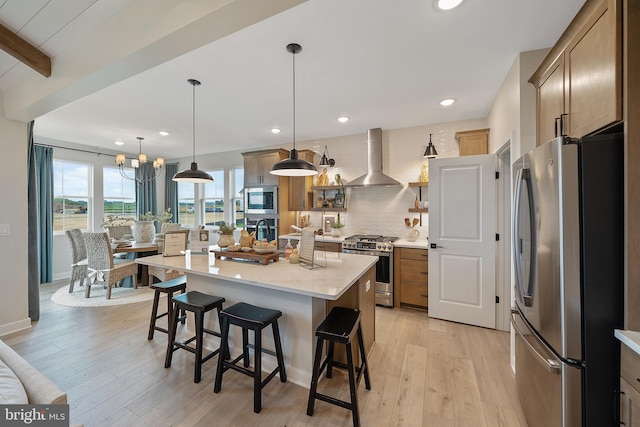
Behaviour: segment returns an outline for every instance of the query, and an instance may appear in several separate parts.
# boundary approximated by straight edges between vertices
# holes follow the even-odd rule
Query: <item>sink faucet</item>
[[[264,222],[265,226],[266,224],[268,236],[270,237],[271,233],[271,228],[268,221],[264,218],[262,218],[257,221],[255,225],[256,229],[256,235],[258,235],[258,232],[259,224],[263,222]]]

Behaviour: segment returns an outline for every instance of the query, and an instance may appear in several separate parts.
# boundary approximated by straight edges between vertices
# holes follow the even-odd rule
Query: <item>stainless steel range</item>
[[[354,235],[346,238],[342,244],[342,252],[346,253],[379,256],[376,266],[375,301],[377,305],[389,307],[393,307],[393,242],[399,238],[379,235]]]

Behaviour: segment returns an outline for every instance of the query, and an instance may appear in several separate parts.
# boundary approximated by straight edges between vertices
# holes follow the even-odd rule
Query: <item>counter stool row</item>
[[[214,389],[215,393],[221,392],[223,374],[230,369],[252,377],[254,381],[254,413],[261,412],[261,389],[278,374],[281,382],[286,382],[286,372],[278,324],[278,320],[282,315],[281,311],[264,308],[241,302],[223,309],[224,298],[195,291],[186,292],[186,282],[184,275],[166,282],[152,284],[155,294],[148,339],[152,339],[155,329],[169,334],[165,364],[165,368],[171,367],[173,353],[180,348],[195,354],[194,383],[200,383],[202,364],[222,351],[218,359]],[[366,389],[371,390],[368,366],[364,344],[359,310],[335,306],[316,330],[317,342],[307,408],[307,415],[314,415],[315,400],[321,400],[351,410],[354,427],[360,425],[357,397],[357,389],[361,379],[364,375]],[[334,365],[348,369],[350,396],[350,401],[345,401],[317,392],[318,380],[326,368],[326,378],[331,378]],[[177,341],[176,336],[178,322],[184,323],[187,311],[193,313],[195,318],[195,335],[184,341]],[[235,325],[241,328],[242,336],[242,353],[231,361],[228,342],[230,326]],[[275,356],[277,360],[277,367],[262,381],[262,352]],[[203,357],[203,341],[205,333],[219,337],[220,343],[219,348]],[[204,327],[204,314],[216,309],[221,331],[217,332]],[[262,348],[262,330],[270,326],[272,329],[275,347],[275,352]],[[348,364],[342,364],[334,361],[334,348],[336,343],[345,345]],[[160,293],[167,293],[169,300],[167,313],[157,314]],[[352,341],[356,336],[361,362],[360,367],[355,367],[352,349]],[[166,315],[169,319],[168,330],[155,326],[156,320]],[[250,369],[250,347],[254,349],[254,370]],[[325,341],[329,344],[327,355],[323,362],[323,345]],[[249,344],[248,336],[250,329],[254,334],[254,346]],[[195,347],[188,345],[195,341]],[[173,296],[177,291],[182,294]]]

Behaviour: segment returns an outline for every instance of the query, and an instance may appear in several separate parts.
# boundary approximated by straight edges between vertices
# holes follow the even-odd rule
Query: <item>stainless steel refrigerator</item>
[[[580,139],[557,138],[527,153],[514,164],[514,189],[513,254],[515,270],[515,306],[512,312],[512,325],[515,331],[515,356],[517,389],[529,426],[617,426],[616,392],[618,388],[620,347],[614,336],[614,328],[623,328],[623,222],[623,134],[610,134]]]

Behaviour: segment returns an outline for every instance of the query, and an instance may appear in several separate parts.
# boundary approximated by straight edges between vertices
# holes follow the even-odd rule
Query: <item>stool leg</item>
[[[184,325],[186,321],[186,310],[182,309],[181,312],[180,319],[181,317],[181,324],[183,324]],[[186,292],[186,288],[185,288],[181,290],[181,294],[183,294]]]
[[[309,394],[307,411],[307,415],[311,416],[313,414],[319,374],[319,369],[322,356],[322,352],[324,340],[318,337],[317,343],[312,374],[312,380],[310,389]]]
[[[231,357],[228,342],[224,346],[222,341],[222,337],[221,336],[219,351],[219,358],[221,357],[226,360],[229,360]],[[222,305],[221,305],[217,307],[218,322],[220,327],[220,332],[222,336],[222,328],[223,320],[221,316],[220,317],[220,312],[222,309]]]
[[[242,328],[243,352],[243,363],[245,368],[249,367],[250,364],[249,353],[248,330],[246,328]],[[255,347],[254,350],[255,352]]]
[[[272,327],[276,352],[277,360],[279,368],[279,373],[281,382],[285,383],[287,379],[285,367],[281,342],[277,320],[272,323]]]
[[[347,343],[346,346],[347,361],[349,377],[349,383],[351,399],[351,406],[353,422],[354,427],[360,427],[359,418],[357,396],[357,387],[355,375],[355,368],[353,359],[352,348],[351,343]]]
[[[224,372],[223,366],[225,362],[223,357],[218,357],[218,361],[217,365],[216,376],[214,387],[214,392],[217,393],[221,390],[222,377]],[[221,319],[221,348],[223,345],[228,347],[229,323],[228,319],[225,317]]]
[[[177,304],[174,303],[174,306],[172,310],[172,316],[169,322],[168,327],[169,334],[168,339],[168,343],[167,350],[164,367],[168,368],[171,366],[173,350],[174,350],[174,343],[176,334],[177,322],[177,315],[178,311]]]
[[[155,327],[159,302],[160,294],[159,290],[155,290],[154,299],[151,313],[151,317],[149,329],[148,334],[148,340],[152,340],[154,336]],[[170,315],[167,319],[171,319]]]
[[[326,378],[331,378],[332,376],[332,370],[334,351],[334,344],[336,344],[332,341],[329,341],[328,346],[327,361],[326,370],[327,370],[326,374]]]
[[[196,335],[196,348],[195,353],[196,357],[195,361],[194,380],[195,383],[199,383],[201,380],[201,370],[202,364],[204,324],[204,313],[201,311],[195,311]],[[177,324],[177,319],[175,323]]]
[[[364,345],[362,330],[359,324],[357,331],[358,340],[360,351],[361,360],[362,360],[360,370],[364,369],[365,385],[367,390],[371,389],[369,373],[368,366],[368,362],[366,358],[366,351]]]
[[[254,412],[258,414],[261,410],[261,395],[262,383],[261,360],[262,353],[261,338],[262,330],[254,330],[254,399]]]

